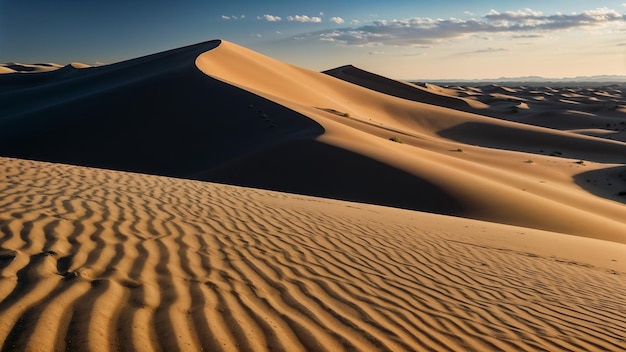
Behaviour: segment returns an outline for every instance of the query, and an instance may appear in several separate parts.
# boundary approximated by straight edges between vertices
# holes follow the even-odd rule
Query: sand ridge
[[[625,142],[573,133],[566,128],[549,128],[482,114],[499,111],[499,104],[520,104],[495,97],[534,94],[530,89],[491,86],[476,88],[415,87],[350,67],[359,80],[359,86],[332,76],[288,65],[226,41],[211,41],[106,66],[83,69],[68,66],[57,71],[0,77],[0,86],[7,88],[0,95],[0,151],[3,155],[195,179],[404,208],[510,224],[625,243],[624,197],[619,194],[626,190],[624,157],[626,150]],[[593,94],[596,99],[618,99],[615,90],[574,92],[546,87],[544,93],[576,100],[578,95]],[[489,108],[475,108],[465,103],[463,111],[440,104],[459,99],[484,99]],[[519,109],[520,115],[541,110],[529,102],[529,109]],[[597,117],[578,114],[576,118],[589,120]]]
[[[284,105],[318,122],[326,130],[315,141],[367,157],[407,173],[434,186],[444,196],[423,198],[429,199],[450,197],[448,205],[431,204],[427,207],[417,209],[606,239],[624,243],[624,208],[617,189],[626,185],[621,176],[610,182],[613,189],[612,202],[593,197],[571,181],[579,172],[573,166],[590,165],[601,174],[603,169],[622,167],[626,150],[625,143],[508,121],[438,106],[439,100],[401,82],[393,83],[389,79],[344,67],[341,72],[349,71],[368,83],[358,86],[331,76],[288,65],[223,40],[218,47],[199,56],[195,63],[206,74]],[[244,159],[242,165],[219,180],[226,180],[234,173],[260,175],[250,169],[250,159]],[[535,187],[528,193],[530,173],[537,184],[551,185],[544,189]],[[413,102],[399,97],[399,91],[406,95],[417,90]],[[570,161],[547,154],[555,150]],[[402,145],[388,142],[393,136],[402,141]],[[513,94],[513,90],[494,87],[498,91]],[[432,89],[449,94],[450,90],[436,89]],[[405,189],[412,188],[410,184],[404,184]],[[302,194],[302,189],[291,190]]]
[[[135,349],[166,350],[394,350],[619,350],[625,348],[626,323],[623,306],[626,271],[626,248],[621,244],[459,218],[247,188],[128,173],[1,158],[0,244],[0,338],[4,350],[47,350],[73,348],[101,350]]]
[[[13,63],[8,63],[0,64],[0,74],[15,73],[36,73],[53,71],[57,70],[63,66],[53,63],[26,64],[11,62]],[[75,64],[80,65],[87,67],[88,65],[77,63]]]

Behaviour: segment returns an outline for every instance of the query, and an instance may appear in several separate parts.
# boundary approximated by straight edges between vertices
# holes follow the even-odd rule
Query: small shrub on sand
[[[534,163],[534,161],[530,159],[529,159],[525,161],[525,163],[532,164]]]
[[[389,140],[390,140],[397,143],[403,143],[400,139],[394,136],[394,137],[389,138]]]
[[[585,162],[582,160],[580,160],[576,162],[576,164],[583,165],[585,165]]]
[[[461,148],[457,148],[456,151],[459,152],[463,152],[463,149]]]

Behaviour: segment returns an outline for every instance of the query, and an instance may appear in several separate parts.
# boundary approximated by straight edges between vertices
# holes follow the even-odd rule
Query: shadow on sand
[[[389,206],[449,215],[457,215],[463,212],[461,204],[450,194],[433,184],[416,176],[356,153],[314,140],[299,140],[291,143],[270,148],[231,163],[220,169],[198,176],[201,179],[224,183],[315,196]]]
[[[614,168],[590,171],[578,174],[574,176],[574,180],[577,185],[591,193],[597,196],[626,204],[626,166],[612,167]]]
[[[620,144],[600,139],[588,139],[574,134],[570,135],[558,133],[550,133],[550,130],[530,130],[476,122],[467,122],[439,132],[442,137],[468,144],[491,148],[547,155],[554,152],[558,155],[566,158],[586,160],[605,163],[622,163],[626,154],[626,144]]]

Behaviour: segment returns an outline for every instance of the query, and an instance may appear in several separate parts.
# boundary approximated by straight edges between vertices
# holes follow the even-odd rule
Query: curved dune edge
[[[4,74],[13,73],[18,72],[10,68],[4,66],[0,66],[0,74]]]
[[[410,100],[456,109],[463,111],[483,110],[489,107],[489,106],[476,100],[460,97],[456,94],[451,94],[452,91],[431,84],[427,84],[423,87],[410,83],[394,80],[363,70],[351,65],[347,65],[322,72],[331,76],[386,94]]]
[[[18,63],[13,62],[13,63],[0,64],[0,74],[9,73],[36,73],[53,71],[57,70],[63,66],[52,63],[24,64]]]
[[[586,171],[607,169],[622,165],[626,143],[606,140],[568,133],[562,131],[506,121],[395,97],[349,83],[328,75],[286,64],[226,41],[221,41],[219,46],[198,56],[196,66],[209,76],[259,95],[307,116],[321,125],[326,131],[315,140],[374,160],[412,175],[418,180],[425,180],[455,199],[457,207],[439,213],[626,243],[624,206],[615,195],[613,200],[599,198],[583,189],[573,181],[576,175]],[[539,150],[556,150],[572,159],[542,155]],[[373,82],[372,86],[389,84],[383,76],[380,82]],[[388,141],[392,137],[399,137],[403,144]],[[615,188],[624,181],[609,182]],[[579,160],[588,160],[582,170]],[[367,79],[378,79],[372,74]]]
[[[3,158],[0,164],[0,230],[0,340],[3,350],[60,350],[76,348],[104,351],[122,349],[161,350],[363,350],[621,350],[626,348],[626,321],[623,303],[626,299],[626,245],[523,228],[383,207],[194,181]]]
[[[495,119],[434,105],[393,97],[319,73],[282,63],[231,43],[214,40],[109,65],[82,70],[67,66],[52,73],[3,75],[0,84],[8,87],[0,97],[0,155],[195,179],[411,209],[489,221],[626,243],[624,196],[618,195],[626,189],[624,168],[625,143]],[[519,94],[519,90],[485,87],[484,93]],[[385,83],[384,77],[364,73],[375,87]],[[451,91],[429,85],[431,90],[454,98]]]

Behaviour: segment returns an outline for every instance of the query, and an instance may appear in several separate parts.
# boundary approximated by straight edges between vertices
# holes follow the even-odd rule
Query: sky
[[[626,1],[538,0],[523,1],[491,0],[390,0],[386,1],[326,0],[306,1],[284,0],[249,0],[237,1],[191,0],[168,1],[162,0],[0,0],[0,62],[40,63],[44,62],[67,63],[107,64],[214,39],[224,39],[288,63],[318,71],[349,64],[395,79],[474,79],[533,76],[553,78],[598,75],[626,75]]]

